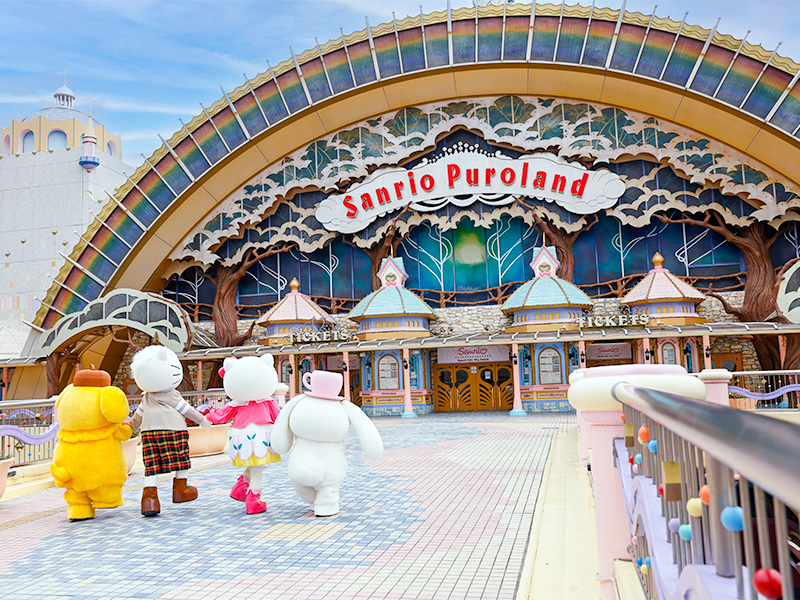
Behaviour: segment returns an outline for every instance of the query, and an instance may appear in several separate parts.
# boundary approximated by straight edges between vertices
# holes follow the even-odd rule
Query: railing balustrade
[[[54,413],[54,399],[42,400],[4,401],[0,403],[0,457],[10,457],[14,459],[14,465],[21,465],[43,460],[52,459],[55,446],[58,428]]]
[[[613,440],[616,462],[629,516],[632,536],[629,550],[638,570],[643,588],[649,598],[682,598],[705,587],[706,597],[758,599],[757,591],[765,597],[792,600],[800,594],[800,528],[797,521],[800,504],[800,426],[777,419],[647,388],[620,383],[611,390],[612,396],[624,405],[624,437]]]
[[[798,392],[800,392],[800,371],[794,370],[774,370],[772,371],[750,371],[732,372],[732,378],[729,385],[729,392],[736,405],[741,408],[762,410],[767,409],[798,409]]]

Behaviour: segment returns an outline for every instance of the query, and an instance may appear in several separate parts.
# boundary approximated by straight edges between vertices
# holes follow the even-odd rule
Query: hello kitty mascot
[[[347,470],[347,462],[345,452],[345,441],[352,425],[368,459],[378,459],[383,451],[383,442],[375,426],[359,407],[339,396],[343,385],[343,374],[323,371],[315,371],[304,375],[303,383],[310,391],[295,397],[282,409],[276,421],[272,434],[272,451],[282,454],[291,451],[288,461],[288,474],[299,496],[305,501],[310,503],[317,517],[333,516],[339,512],[339,489]]]
[[[226,358],[220,371],[225,391],[231,402],[225,407],[211,411],[206,417],[215,424],[233,421],[229,449],[229,454],[235,467],[245,467],[245,471],[238,479],[231,490],[230,496],[234,499],[245,503],[247,514],[257,514],[266,511],[266,503],[261,500],[262,469],[267,465],[281,460],[280,456],[270,448],[270,435],[280,410],[272,397],[279,385],[272,355],[266,354],[260,357]]]
[[[187,476],[190,464],[186,418],[204,427],[210,427],[211,423],[185,400],[177,390],[183,378],[183,368],[176,353],[164,346],[147,346],[135,354],[131,363],[132,375],[138,387],[144,392],[142,399],[129,424],[133,431],[141,427],[145,473],[141,512],[144,516],[155,516],[161,511],[156,486],[158,474],[174,472],[172,503],[190,502],[198,497],[197,488],[187,485]]]

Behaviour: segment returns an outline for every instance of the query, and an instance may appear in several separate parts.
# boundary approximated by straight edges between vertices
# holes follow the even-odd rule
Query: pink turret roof
[[[624,305],[634,305],[652,302],[667,301],[690,301],[697,304],[705,300],[706,296],[662,267],[665,259],[657,252],[653,257],[652,262],[654,266],[641,282],[640,282],[627,294],[619,301]]]
[[[291,292],[257,320],[256,324],[263,326],[276,323],[309,323],[313,321],[319,321],[332,323],[333,319],[308,296],[299,292],[300,284],[295,277],[289,284]]]

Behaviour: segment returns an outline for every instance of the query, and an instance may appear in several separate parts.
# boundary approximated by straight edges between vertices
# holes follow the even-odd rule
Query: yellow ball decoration
[[[686,504],[686,508],[688,513],[693,517],[702,517],[702,508],[703,504],[700,498],[695,497],[688,500]]]
[[[647,575],[649,570],[647,565],[643,564],[640,568],[641,573],[646,576]]]

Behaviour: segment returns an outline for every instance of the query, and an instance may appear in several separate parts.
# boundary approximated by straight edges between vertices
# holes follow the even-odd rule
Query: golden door
[[[511,409],[513,405],[513,388],[512,367],[510,363],[490,363],[478,366],[478,387],[477,410],[492,410]]]
[[[476,381],[469,365],[437,365],[434,369],[434,379],[435,383],[434,394],[434,410],[438,412],[470,410],[475,410],[476,402],[475,395]]]

